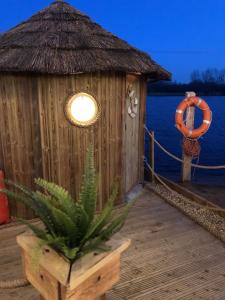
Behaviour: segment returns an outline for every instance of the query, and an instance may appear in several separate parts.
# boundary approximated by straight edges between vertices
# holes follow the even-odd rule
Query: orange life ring
[[[178,106],[176,110],[176,126],[179,131],[186,137],[190,138],[191,139],[196,139],[200,137],[207,132],[211,124],[212,118],[212,114],[210,109],[207,103],[202,99],[198,97],[194,96],[186,98],[178,105]],[[191,130],[186,127],[184,123],[183,116],[183,115],[186,110],[189,106],[194,106],[198,107],[202,110],[203,114],[203,122],[202,124],[199,128]]]

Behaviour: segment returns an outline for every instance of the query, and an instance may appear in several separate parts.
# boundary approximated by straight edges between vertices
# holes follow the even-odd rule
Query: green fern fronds
[[[57,229],[57,233],[59,236],[63,236],[67,237],[69,242],[70,246],[72,246],[76,245],[76,240],[78,236],[78,230],[77,226],[69,216],[65,213],[59,209],[58,209],[54,207],[52,209],[52,214],[54,218],[54,222]]]
[[[9,198],[10,199],[14,199],[24,204],[29,208],[34,211],[34,212],[41,220],[45,225],[48,230],[49,231],[53,233],[54,233],[55,229],[53,220],[52,219],[51,213],[48,207],[48,204],[40,201],[41,200],[37,198],[34,192],[30,192],[28,197],[27,193],[24,195],[20,194],[26,189],[20,186],[19,189],[20,193],[17,193],[6,189],[2,190]],[[11,183],[11,186],[18,189],[18,185]]]
[[[80,196],[78,201],[74,200],[68,191],[56,184],[39,178],[35,180],[36,185],[42,190],[31,191],[21,185],[8,181],[8,185],[19,191],[15,192],[8,190],[3,190],[10,198],[23,203],[29,208],[33,210],[43,223],[43,228],[34,225],[25,220],[19,221],[27,225],[40,240],[42,245],[46,245],[51,247],[63,255],[72,262],[89,252],[94,251],[109,251],[110,249],[106,244],[113,234],[119,231],[124,224],[128,213],[134,202],[129,204],[119,213],[114,213],[114,203],[118,193],[118,187],[114,186],[110,197],[101,213],[96,214],[97,191],[97,177],[94,165],[94,152],[92,145],[87,152],[85,171]]]
[[[86,158],[86,162],[84,178],[83,184],[81,189],[80,198],[79,200],[82,204],[89,218],[89,222],[91,223],[94,217],[96,209],[97,195],[97,177],[94,165],[94,151],[93,146],[90,146],[87,152]]]
[[[109,223],[107,227],[103,231],[102,233],[103,239],[109,240],[113,235],[121,230],[125,222],[127,217],[130,210],[134,205],[135,204],[137,199],[134,199],[125,206],[120,214],[113,219],[111,223]]]
[[[118,191],[118,186],[116,185],[113,189],[113,191],[105,207],[102,212],[98,215],[96,217],[89,229],[85,237],[83,242],[87,241],[89,239],[94,237],[98,235],[99,233],[109,221],[112,215],[114,204]]]
[[[47,241],[47,234],[45,230],[40,228],[41,227],[36,226],[32,224],[28,221],[20,218],[17,218],[16,220],[21,223],[25,225],[40,239],[45,241],[46,239]]]
[[[54,183],[46,181],[46,180],[40,178],[36,179],[35,178],[35,183],[45,191],[49,193],[55,200],[56,201],[58,201],[58,204],[62,210],[63,210],[67,213],[70,213],[72,209],[73,210],[75,206],[73,198],[71,196],[68,191],[67,191],[62,187]]]

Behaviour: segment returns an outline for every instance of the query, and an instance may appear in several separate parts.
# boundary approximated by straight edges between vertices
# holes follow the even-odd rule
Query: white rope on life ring
[[[138,107],[139,101],[137,97],[134,88],[133,90],[131,85],[128,89],[128,99],[130,103],[129,107],[128,108],[128,113],[131,118],[135,118],[138,112]]]

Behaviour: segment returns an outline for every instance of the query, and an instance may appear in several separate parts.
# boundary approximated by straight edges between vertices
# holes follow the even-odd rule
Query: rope
[[[144,157],[144,161],[147,167],[158,181],[169,191],[174,195],[180,195],[180,194],[172,189],[160,178],[158,174],[157,175],[149,164],[148,165],[147,159],[148,158]],[[186,198],[184,198],[187,203],[197,206],[201,208],[218,212],[225,212],[225,209],[223,208],[210,207],[205,205],[203,205],[199,203],[194,201],[195,200],[190,200]]]
[[[0,281],[0,289],[9,289],[23,287],[30,285],[30,284],[27,279],[16,279],[18,280],[6,281]]]
[[[154,138],[153,137],[151,133],[145,125],[144,127],[145,129],[149,135],[154,141],[157,146],[164,152],[169,156],[174,159],[182,163],[184,163],[184,161],[173,154],[171,153],[167,150]],[[215,169],[213,170],[220,169],[225,169],[225,165],[214,166],[200,165],[191,163],[191,166],[196,168],[205,169]]]
[[[182,147],[185,154],[193,159],[195,159],[199,158],[201,150],[201,147],[199,142],[197,141],[199,140],[194,140],[187,138],[184,137],[183,140]]]

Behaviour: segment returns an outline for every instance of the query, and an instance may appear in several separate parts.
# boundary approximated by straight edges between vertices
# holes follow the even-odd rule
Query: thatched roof
[[[90,18],[63,1],[56,1],[46,8],[34,15],[28,20],[20,24],[3,35],[0,39],[0,72],[26,72],[50,74],[74,74],[87,72],[104,71],[110,71],[135,72],[145,74],[154,79],[168,79],[171,75],[151,59],[148,54],[142,52],[105,30],[99,25],[93,22]]]

